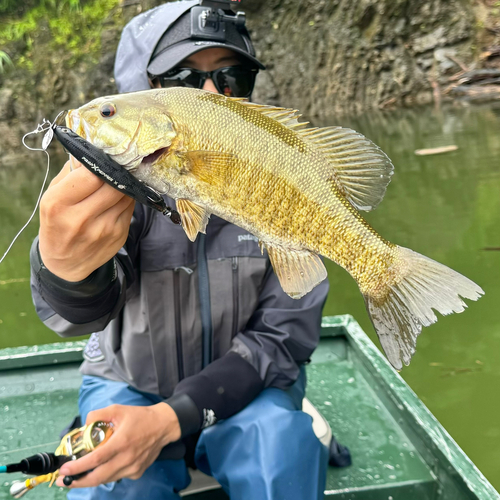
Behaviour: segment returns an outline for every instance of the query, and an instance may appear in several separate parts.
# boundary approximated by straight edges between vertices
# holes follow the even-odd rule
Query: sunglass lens
[[[188,68],[179,70],[175,73],[168,73],[159,77],[162,88],[179,87],[201,88],[201,76],[197,73]]]
[[[216,82],[219,92],[220,92],[227,96],[240,97],[249,97],[253,89],[256,75],[256,71],[239,66],[222,68],[216,75]]]

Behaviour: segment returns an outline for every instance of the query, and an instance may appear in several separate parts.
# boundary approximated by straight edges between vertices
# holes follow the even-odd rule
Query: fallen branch
[[[456,57],[452,55],[447,55],[446,57],[457,64],[462,70],[462,71],[466,72],[470,71],[470,68],[467,66]]]
[[[500,98],[500,85],[458,85],[448,87],[445,92],[456,97],[463,97],[470,100],[479,102],[492,100]]]
[[[458,146],[454,145],[448,145],[450,146],[436,147],[438,148],[421,149],[415,150],[414,154],[421,156],[431,155],[444,153],[454,151],[458,149]]]
[[[18,278],[18,279],[0,280],[0,285],[5,285],[13,283],[18,283],[27,282],[31,279],[27,278]]]

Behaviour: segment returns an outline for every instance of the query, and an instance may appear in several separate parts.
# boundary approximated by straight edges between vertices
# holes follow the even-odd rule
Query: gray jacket
[[[300,300],[291,299],[282,290],[266,255],[262,256],[255,236],[213,215],[207,227],[205,252],[199,252],[200,237],[191,244],[183,230],[161,214],[138,204],[135,210],[127,243],[115,259],[78,284],[67,283],[51,274],[40,262],[36,240],[31,253],[32,267],[32,291],[37,312],[46,325],[64,337],[94,333],[86,349],[82,372],[128,383],[139,390],[169,398],[176,394],[171,406],[184,416],[183,434],[194,432],[205,424],[208,411],[217,418],[226,418],[246,405],[265,387],[287,388],[297,379],[300,364],[305,363],[318,343],[322,308],[328,291],[327,280]],[[202,367],[202,328],[199,279],[201,259],[207,266],[212,335],[211,364]],[[223,387],[225,396],[218,394]]]

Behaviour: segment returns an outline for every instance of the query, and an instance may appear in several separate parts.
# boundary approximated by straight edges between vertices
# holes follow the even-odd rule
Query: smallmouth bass
[[[358,210],[373,210],[382,199],[393,172],[392,162],[375,144],[352,130],[339,127],[311,128],[297,120],[300,116],[296,110],[259,105],[197,89],[169,88],[103,97],[68,113],[67,126],[111,156],[139,179],[175,199],[187,235],[193,242],[199,232],[204,232],[210,216],[214,214],[245,229],[257,237],[262,250],[266,249],[283,290],[293,298],[300,298],[326,278],[326,270],[319,256],[325,256],[346,269],[356,281],[365,300],[367,309],[388,359],[397,370],[410,363],[421,328],[438,321],[433,309],[444,315],[463,311],[466,306],[461,297],[476,300],[484,293],[480,287],[455,271],[411,250],[386,241],[362,218]]]

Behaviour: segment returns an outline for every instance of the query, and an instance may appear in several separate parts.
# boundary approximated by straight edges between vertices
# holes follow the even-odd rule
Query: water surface
[[[424,329],[417,342],[417,352],[410,365],[401,372],[403,377],[496,488],[500,490],[500,306],[500,252],[484,251],[483,247],[500,247],[500,107],[489,107],[449,109],[443,112],[432,110],[403,110],[387,114],[368,115],[356,120],[342,120],[342,125],[354,128],[369,137],[387,153],[395,165],[395,172],[384,200],[373,213],[366,214],[366,218],[384,238],[424,254],[455,269],[479,284],[486,293],[478,302],[469,302],[469,308],[463,313],[440,318],[436,324]],[[327,314],[351,313],[379,347],[378,341],[357,286],[347,273],[333,263],[327,263],[331,289],[325,310]],[[432,156],[416,156],[413,150],[451,145],[458,145],[458,151]],[[333,117],[328,124],[339,124]]]
[[[384,200],[374,213],[366,214],[366,218],[384,238],[422,253],[459,271],[482,286],[487,294],[463,313],[440,319],[437,324],[425,329],[418,341],[417,352],[410,366],[402,370],[402,375],[449,432],[494,485],[500,490],[500,394],[500,252],[486,252],[483,247],[500,247],[500,108],[490,106],[477,108],[460,108],[437,112],[431,109],[403,110],[386,114],[371,114],[358,119],[327,120],[324,124],[349,126],[365,134],[380,146],[393,160],[395,173]],[[28,255],[30,244],[37,232],[38,221],[34,220],[31,226],[19,239],[10,255],[0,267],[0,347],[52,342],[60,339],[38,321],[32,305],[28,283],[29,271]],[[0,167],[0,255],[30,214],[42,182],[44,166],[42,153],[32,153],[39,156],[40,163],[20,162],[18,167]],[[328,263],[331,290],[325,310],[326,315],[351,313],[377,344],[377,340],[356,285],[347,273],[332,263]],[[458,145],[458,151],[434,156],[419,157],[414,154],[415,149],[451,145]],[[53,162],[54,175],[62,163],[60,159]]]

